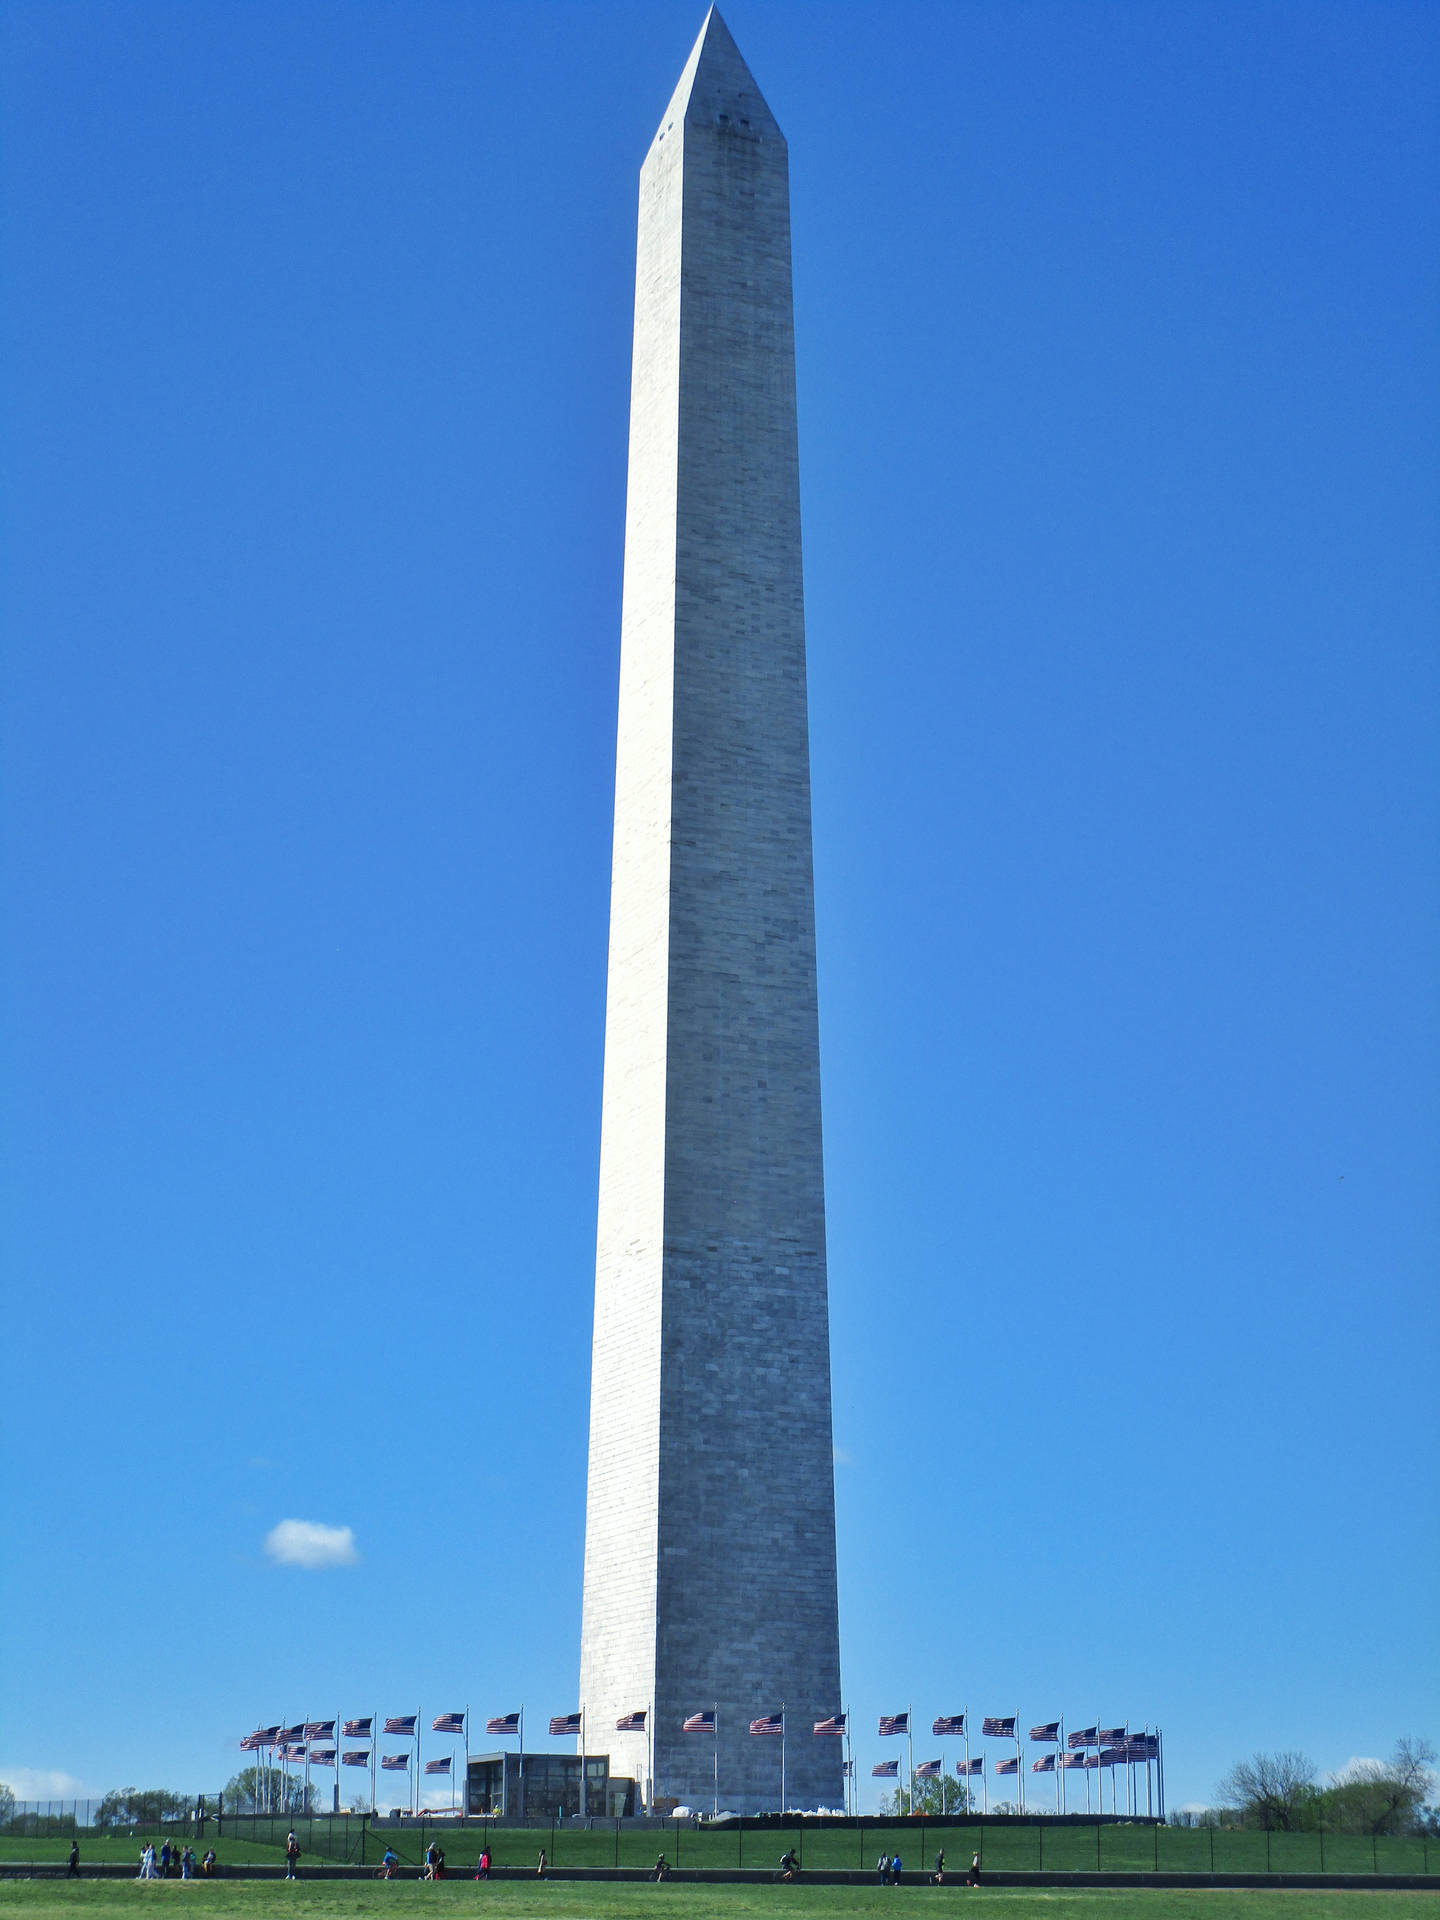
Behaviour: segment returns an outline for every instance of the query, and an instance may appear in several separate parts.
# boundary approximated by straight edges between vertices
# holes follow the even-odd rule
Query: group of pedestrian
[[[900,1856],[882,1854],[877,1863],[877,1874],[881,1884],[892,1885],[902,1885],[903,1864]],[[937,1851],[931,1883],[937,1885],[945,1884],[945,1854],[943,1848]],[[972,1854],[971,1868],[965,1880],[968,1885],[979,1886],[981,1874],[979,1851]]]
[[[193,1849],[187,1844],[182,1847],[167,1840],[163,1842],[158,1854],[152,1841],[147,1841],[140,1852],[138,1878],[147,1879],[179,1877],[187,1880],[194,1877],[197,1865]],[[72,1843],[67,1877],[79,1877],[79,1852],[77,1843]],[[210,1848],[201,1864],[201,1871],[208,1876],[214,1872],[215,1854]]]
[[[445,1878],[445,1857],[443,1849],[436,1842],[431,1842],[426,1848],[424,1858],[425,1863],[422,1878],[429,1880],[439,1880]]]
[[[899,1855],[882,1854],[877,1861],[877,1874],[881,1885],[901,1885],[903,1877],[903,1862]]]

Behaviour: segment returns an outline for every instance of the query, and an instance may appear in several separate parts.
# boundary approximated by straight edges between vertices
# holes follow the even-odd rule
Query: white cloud
[[[1352,1780],[1357,1777],[1363,1778],[1374,1770],[1385,1771],[1384,1762],[1372,1757],[1351,1756],[1342,1767],[1329,1776],[1333,1784],[1339,1784]]]
[[[0,1764],[0,1780],[10,1787],[17,1800],[25,1802],[100,1797],[74,1776],[63,1770]]]
[[[853,1456],[847,1449],[835,1444],[832,1448],[832,1459],[835,1466],[848,1466],[853,1464]]]
[[[350,1527],[336,1527],[310,1521],[284,1519],[265,1536],[264,1551],[278,1564],[314,1569],[357,1564],[358,1558],[353,1531]]]

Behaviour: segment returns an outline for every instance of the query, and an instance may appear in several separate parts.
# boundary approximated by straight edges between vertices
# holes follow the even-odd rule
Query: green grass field
[[[421,1912],[458,1905],[467,1915],[482,1907],[514,1920],[717,1920],[875,1920],[892,1917],[897,1901],[935,1911],[979,1907],[996,1920],[1356,1920],[1436,1920],[1435,1895],[1409,1892],[1362,1893],[1274,1891],[1045,1891],[912,1887],[825,1888],[771,1884],[756,1887],[582,1883],[364,1882],[297,1882],[0,1882],[0,1911],[19,1920],[115,1920],[143,1909],[156,1920],[155,1910],[201,1902],[215,1920],[266,1920],[287,1913],[295,1920],[381,1920],[382,1914],[417,1920]]]
[[[612,1827],[484,1831],[479,1825],[371,1832],[365,1842],[365,1859],[375,1862],[388,1840],[406,1861],[419,1865],[427,1839],[439,1839],[452,1871],[472,1867],[487,1837],[496,1865],[532,1867],[542,1845],[554,1866],[649,1868],[662,1848],[673,1866],[684,1868],[763,1868],[775,1865],[787,1845],[797,1847],[803,1868],[870,1871],[880,1851],[901,1853],[910,1871],[928,1870],[942,1845],[952,1872],[967,1865],[973,1850],[980,1847],[983,1866],[995,1871],[1294,1873],[1435,1874],[1440,1887],[1440,1847],[1415,1839],[1379,1839],[1349,1836],[1218,1831],[1122,1825],[1109,1827],[945,1826],[918,1821],[906,1826],[705,1831],[685,1824],[660,1832]],[[310,1862],[359,1860],[359,1822],[317,1820],[297,1826],[304,1857]],[[222,1863],[279,1862],[283,1826],[277,1826],[274,1843],[262,1823],[263,1840],[244,1838],[233,1827],[194,1846],[214,1845]],[[69,1851],[67,1835],[43,1837],[0,1836],[0,1860],[61,1861]],[[133,1861],[139,1852],[136,1839],[81,1837],[82,1862]]]

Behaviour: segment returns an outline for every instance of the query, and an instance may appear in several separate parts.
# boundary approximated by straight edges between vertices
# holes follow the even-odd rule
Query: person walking
[[[74,1877],[79,1877],[79,1856],[78,1840],[72,1839],[72,1844],[68,1855],[67,1878]]]
[[[653,1878],[658,1882],[668,1877],[670,1872],[670,1868],[665,1855],[662,1851],[658,1856],[653,1872]]]
[[[214,1848],[208,1848],[201,1861],[202,1874],[206,1877],[213,1877],[217,1863]]]
[[[903,1866],[901,1857],[897,1854],[891,1858],[890,1884],[898,1886],[902,1883]]]
[[[882,1854],[877,1860],[877,1874],[880,1885],[888,1884],[891,1863],[888,1854]]]
[[[546,1877],[548,1866],[547,1851],[542,1847],[539,1851],[536,1872],[537,1877]]]
[[[192,1878],[194,1873],[194,1856],[192,1848],[187,1844],[181,1852],[180,1860],[181,1876],[182,1880],[188,1880]]]
[[[140,1878],[147,1879],[153,1879],[157,1877],[156,1870],[156,1857],[153,1842],[147,1841],[142,1849]]]
[[[488,1881],[491,1868],[491,1854],[487,1843],[482,1849],[478,1861],[476,1877],[481,1880]]]
[[[285,1846],[286,1878],[292,1880],[297,1878],[297,1865],[301,1852],[296,1835],[292,1828],[287,1835]]]
[[[967,1879],[970,1886],[979,1886],[981,1879],[981,1863],[980,1854],[977,1849],[972,1855],[971,1867]]]
[[[944,1871],[945,1857],[943,1848],[937,1851],[933,1879],[933,1884],[939,1885],[944,1883]]]

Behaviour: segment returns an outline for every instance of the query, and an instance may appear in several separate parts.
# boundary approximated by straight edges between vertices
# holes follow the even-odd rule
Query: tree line
[[[1175,1810],[1170,1815],[1171,1824],[1293,1832],[1316,1831],[1369,1836],[1440,1835],[1440,1807],[1431,1803],[1436,1787],[1436,1750],[1429,1741],[1408,1736],[1398,1740],[1388,1761],[1360,1760],[1322,1782],[1315,1764],[1304,1753],[1292,1750],[1256,1754],[1235,1764],[1218,1784],[1216,1806]]]

